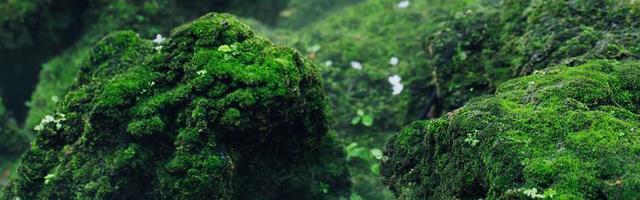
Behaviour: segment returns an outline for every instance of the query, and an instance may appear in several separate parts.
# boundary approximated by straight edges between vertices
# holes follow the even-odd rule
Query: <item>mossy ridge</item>
[[[140,34],[144,38],[152,38],[159,34],[165,35],[174,27],[191,20],[207,12],[215,11],[219,12],[224,11],[238,14],[248,17],[255,17],[259,19],[277,19],[277,10],[284,6],[267,6],[270,10],[263,12],[256,12],[250,7],[265,8],[264,4],[272,4],[274,1],[254,0],[250,1],[253,6],[240,5],[249,1],[227,0],[200,1],[196,2],[172,0],[159,0],[129,1],[119,0],[115,1],[109,0],[101,0],[99,1],[92,1],[82,9],[77,9],[76,12],[82,13],[83,17],[77,17],[85,20],[76,24],[83,24],[76,33],[81,33],[71,42],[70,47],[56,52],[55,56],[42,65],[36,90],[32,93],[26,123],[26,128],[32,128],[39,123],[40,119],[55,110],[55,106],[58,102],[51,99],[62,98],[74,82],[81,66],[92,46],[110,32],[124,30],[132,30]],[[287,1],[281,0],[276,4],[283,4]]]
[[[89,54],[89,59],[80,71],[77,82],[65,97],[57,112],[65,118],[60,128],[46,123],[31,149],[25,156],[9,197],[32,199],[69,198],[84,199],[125,198],[178,199],[277,199],[283,197],[301,199],[335,199],[349,194],[349,183],[342,150],[326,132],[325,98],[318,72],[296,52],[290,49],[275,46],[266,40],[255,36],[249,28],[229,15],[210,14],[174,30],[166,42],[158,44],[142,39],[135,32],[117,32],[103,39]]]
[[[432,33],[427,39],[425,47],[428,61],[424,71],[437,75],[433,77],[419,77],[411,85],[429,85],[423,88],[412,88],[411,92],[414,96],[437,90],[438,103],[432,108],[436,110],[433,116],[453,110],[463,105],[471,98],[494,92],[497,85],[512,78],[527,75],[548,66],[559,64],[578,65],[589,59],[637,59],[640,55],[639,41],[640,37],[635,31],[640,25],[637,21],[640,3],[630,1],[608,1],[588,0],[584,1],[542,0],[505,0],[494,3],[485,3],[475,8],[452,13],[449,20],[443,21],[442,30]],[[423,99],[412,99],[410,110],[419,110],[431,104]]]
[[[463,107],[435,120],[414,122],[392,139],[385,148],[382,169],[383,180],[397,194],[399,199],[420,199],[477,198],[500,199],[545,198],[564,199],[634,199],[640,190],[640,179],[637,154],[640,150],[640,136],[638,132],[640,125],[640,88],[638,84],[640,77],[640,63],[633,61],[596,60],[576,67],[559,66],[536,72],[532,75],[508,81],[499,87],[495,95],[476,98]]]

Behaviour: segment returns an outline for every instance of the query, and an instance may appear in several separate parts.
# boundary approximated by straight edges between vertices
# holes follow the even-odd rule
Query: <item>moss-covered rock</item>
[[[413,98],[410,107],[410,111],[419,110],[431,105],[434,112],[429,117],[436,117],[440,114],[460,107],[471,98],[494,92],[497,85],[514,77],[526,75],[551,65],[562,64],[574,65],[581,64],[580,60],[605,58],[621,60],[640,57],[640,36],[635,32],[640,26],[638,21],[640,5],[635,1],[606,1],[594,0],[576,1],[554,0],[504,0],[500,1],[486,1],[465,11],[453,12],[447,19],[442,21],[441,30],[429,34],[425,43],[426,63],[424,71],[435,76],[421,76],[408,84],[421,87],[411,87],[412,96],[426,96],[421,98]],[[435,104],[424,94],[436,94]]]
[[[104,0],[88,1],[66,0],[64,1],[12,1],[0,3],[0,12],[9,14],[5,16],[0,16],[0,24],[5,23],[0,29],[0,37],[3,43],[0,47],[0,58],[7,67],[6,73],[0,74],[0,94],[5,88],[7,95],[11,96],[11,108],[17,113],[20,120],[24,119],[25,111],[23,107],[25,100],[31,95],[26,123],[28,128],[33,128],[41,118],[53,111],[59,99],[63,97],[80,69],[80,61],[84,59],[93,44],[110,32],[121,30],[133,30],[145,38],[153,38],[158,34],[166,35],[172,28],[211,11],[228,12],[272,23],[289,0],[270,1],[260,0],[220,0],[200,1],[154,0],[128,1],[124,0]],[[36,92],[31,91],[37,80]]]
[[[291,49],[276,46],[261,37],[256,37],[248,27],[229,15],[209,14],[188,24],[175,28],[169,38],[149,41],[130,31],[113,33],[100,41],[88,54],[75,83],[63,99],[55,114],[45,117],[36,128],[39,132],[34,144],[24,157],[8,199],[290,199],[335,199],[349,194],[349,181],[342,150],[327,133],[326,104],[320,76],[316,69],[299,54]]]
[[[639,164],[640,140],[640,63],[633,61],[626,62],[607,60],[596,60],[576,67],[560,66],[538,71],[532,75],[512,80],[502,84],[494,95],[474,99],[463,107],[435,120],[415,122],[407,127],[390,141],[384,151],[382,166],[383,181],[397,194],[399,199],[476,199],[480,198],[495,199],[555,198],[562,199],[635,199],[640,191],[640,168]]]

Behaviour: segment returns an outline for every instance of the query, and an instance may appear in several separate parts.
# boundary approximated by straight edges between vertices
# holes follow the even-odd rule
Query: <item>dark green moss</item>
[[[639,4],[629,1],[611,1],[589,0],[584,1],[544,0],[505,0],[481,4],[465,11],[453,12],[447,19],[443,20],[440,30],[430,33],[425,44],[426,58],[425,72],[434,76],[421,76],[411,82],[411,94],[416,97],[436,90],[436,105],[425,98],[412,98],[409,110],[419,110],[432,104],[434,112],[430,117],[436,117],[440,114],[460,107],[471,98],[494,92],[497,85],[512,78],[530,74],[545,67],[558,64],[578,65],[589,59],[637,59],[640,55],[640,37],[635,33],[640,25],[637,20]]]
[[[20,130],[5,108],[1,98],[0,101],[0,197],[2,197],[3,190],[9,183],[10,176],[14,175],[17,164],[18,157],[28,148],[30,138],[25,133]]]
[[[79,3],[70,0],[51,3],[41,3],[37,6],[32,6],[35,13],[58,9],[58,4],[65,5],[64,9],[72,9],[70,13],[55,13],[63,17],[77,20],[69,22],[41,12],[42,17],[23,17],[31,20],[41,22],[47,22],[52,21],[56,26],[69,27],[73,28],[73,37],[68,35],[60,34],[47,30],[40,30],[36,32],[53,38],[37,37],[44,42],[32,41],[34,48],[49,50],[39,59],[28,59],[8,53],[19,52],[14,50],[5,54],[0,46],[0,60],[34,62],[24,66],[8,63],[9,69],[18,71],[28,69],[30,74],[14,75],[7,72],[7,79],[1,77],[5,74],[0,74],[1,80],[23,79],[28,75],[30,82],[23,84],[26,88],[5,87],[31,96],[26,123],[26,128],[33,128],[46,115],[53,112],[58,100],[62,98],[74,82],[81,66],[92,46],[108,33],[121,30],[133,30],[144,38],[154,38],[158,34],[166,35],[174,27],[193,19],[198,16],[211,11],[228,12],[260,20],[270,24],[274,24],[279,12],[287,2],[286,0],[272,1],[258,0],[242,1],[232,0],[190,1],[168,0],[144,0],[140,1],[110,0],[102,0]],[[56,44],[54,49],[43,45],[50,41],[55,41],[61,38],[67,39],[65,45]],[[22,108],[27,96],[12,101],[12,108]],[[16,12],[20,10],[10,3],[6,5],[0,3],[0,12],[4,7],[12,12]],[[7,30],[7,34],[24,35],[20,32]],[[32,88],[36,81],[39,70],[39,80],[34,93]],[[23,50],[30,53],[16,53],[20,55],[31,55],[34,50]],[[16,48],[26,48],[26,44],[15,44]],[[0,93],[4,85],[11,85],[0,82]],[[15,26],[25,29],[24,25],[20,24]],[[0,38],[6,32],[0,31]],[[67,1],[74,5],[68,7]],[[6,39],[11,42],[17,39]]]
[[[320,76],[314,67],[293,50],[276,46],[264,39],[256,36],[248,27],[229,15],[219,14],[208,14],[188,24],[176,28],[165,42],[151,42],[130,31],[113,33],[100,41],[88,54],[75,83],[57,108],[57,114],[44,119],[38,127],[39,133],[34,144],[25,156],[7,199],[184,199],[337,199],[349,194],[349,177],[342,150],[327,133],[326,104]]]
[[[559,66],[536,72],[532,75],[512,80],[502,84],[494,95],[474,99],[463,107],[435,120],[415,122],[392,139],[385,148],[382,169],[383,180],[397,194],[399,199],[468,199],[472,198],[503,199],[543,198],[566,199],[635,199],[640,191],[640,174],[637,155],[640,151],[640,88],[638,84],[640,77],[640,63],[605,60],[597,60],[575,67]]]

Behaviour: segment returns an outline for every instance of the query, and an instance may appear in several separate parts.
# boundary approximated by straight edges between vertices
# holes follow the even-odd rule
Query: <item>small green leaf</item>
[[[379,160],[382,159],[383,155],[383,153],[380,149],[376,148],[372,149],[370,151],[373,156],[377,159]]]
[[[370,166],[370,168],[371,172],[375,174],[375,175],[379,175],[380,171],[380,165],[377,163]]]
[[[357,110],[357,115],[359,116],[363,116],[364,115],[364,111],[360,109]]]
[[[361,118],[358,116],[354,117],[351,121],[351,124],[354,125],[358,124],[360,122]]]
[[[362,121],[363,125],[368,126],[372,126],[373,122],[373,117],[370,115],[365,115],[362,117]]]

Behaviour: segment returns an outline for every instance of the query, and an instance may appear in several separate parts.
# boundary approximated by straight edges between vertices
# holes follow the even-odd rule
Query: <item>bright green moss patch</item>
[[[493,93],[498,85],[514,77],[523,76],[556,64],[578,65],[589,59],[614,59],[618,60],[637,59],[640,55],[639,36],[635,33],[640,25],[637,20],[640,3],[632,1],[600,1],[530,0],[505,0],[481,4],[464,11],[454,12],[442,21],[441,28],[428,34],[424,47],[426,64],[424,69],[427,74],[432,74],[436,76],[419,76],[410,84],[423,87],[411,87],[412,94],[425,94],[433,91],[437,92],[437,104],[421,99],[412,99],[409,110],[415,110],[433,104],[437,114],[445,113],[461,106],[473,97]]]
[[[332,137],[327,134],[326,103],[318,71],[293,50],[277,46],[253,33],[248,27],[229,15],[223,14],[208,14],[188,24],[178,27],[162,42],[145,40],[132,31],[115,32],[101,40],[89,53],[74,84],[57,108],[57,114],[48,120],[56,123],[44,123],[34,144],[24,157],[7,199],[223,199],[337,199],[349,194],[350,183],[343,152]]]
[[[634,199],[640,191],[640,179],[638,161],[640,150],[640,95],[637,83],[640,78],[640,63],[628,61],[596,60],[574,67],[560,66],[538,71],[531,75],[509,81],[501,85],[494,95],[474,99],[463,107],[435,120],[415,122],[392,139],[385,148],[382,169],[383,180],[402,199],[439,199],[462,198],[514,199],[533,198],[582,199]]]

